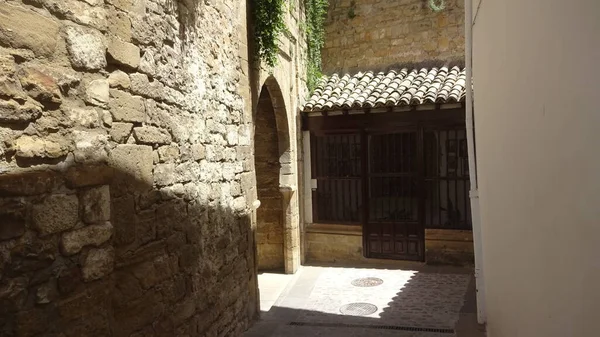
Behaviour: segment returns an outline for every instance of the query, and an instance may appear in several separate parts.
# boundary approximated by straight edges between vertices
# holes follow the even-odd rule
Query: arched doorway
[[[289,206],[289,201],[285,193],[282,189],[282,176],[285,172],[289,172],[291,167],[290,145],[287,118],[280,89],[274,78],[270,77],[261,88],[255,118],[255,128],[254,149],[257,190],[257,196],[260,201],[260,206],[257,210],[257,242],[258,268],[263,271],[270,270],[293,272],[286,263],[286,229],[287,213]]]

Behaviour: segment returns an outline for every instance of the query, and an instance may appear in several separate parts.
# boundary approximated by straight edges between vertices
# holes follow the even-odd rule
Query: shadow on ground
[[[432,267],[413,264],[409,271],[404,269],[403,274],[408,276],[385,289],[381,288],[380,293],[389,292],[388,300],[382,303],[377,294],[362,302],[382,305],[373,316],[342,315],[340,304],[354,301],[361,296],[354,296],[352,292],[377,291],[377,286],[370,289],[343,285],[329,290],[327,294],[315,289],[334,279],[323,278],[318,275],[301,275],[294,285],[289,286],[287,293],[282,296],[268,312],[263,312],[260,322],[246,333],[245,337],[337,336],[382,336],[479,337],[484,336],[484,328],[476,323],[475,288],[471,270],[447,267]],[[370,265],[368,269],[351,269],[359,278],[367,275],[366,271],[375,269]],[[323,295],[322,302],[315,307],[315,299]],[[301,273],[308,273],[305,268]],[[372,274],[379,274],[376,269]],[[360,309],[370,309],[364,306]]]

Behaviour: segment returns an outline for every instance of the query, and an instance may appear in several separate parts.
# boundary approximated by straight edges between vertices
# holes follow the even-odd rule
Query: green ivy
[[[325,36],[324,26],[329,4],[328,0],[305,0],[306,23],[307,51],[307,85],[310,91],[313,91],[316,87],[320,78],[322,77],[322,69],[321,50],[324,44]]]
[[[444,10],[445,8],[445,0],[429,0],[429,6],[434,12],[438,12]]]
[[[278,48],[278,39],[280,35],[286,31],[285,20],[284,16],[286,4],[286,0],[253,0],[252,11],[254,30],[255,49],[258,59],[271,68],[275,66],[277,62]]]

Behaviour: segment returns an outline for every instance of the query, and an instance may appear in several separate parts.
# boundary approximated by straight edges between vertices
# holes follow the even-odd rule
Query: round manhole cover
[[[340,312],[345,315],[364,316],[372,314],[377,311],[377,306],[369,303],[351,303],[345,305],[340,308]]]
[[[362,278],[356,279],[351,282],[352,285],[358,287],[374,287],[382,284],[383,280],[379,278],[372,277],[368,277],[366,278]]]

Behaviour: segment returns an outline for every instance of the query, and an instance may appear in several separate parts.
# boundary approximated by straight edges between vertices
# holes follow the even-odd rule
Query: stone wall
[[[460,0],[445,0],[446,8],[440,12],[434,12],[430,9],[426,0],[331,0],[326,27],[326,40],[323,52],[323,69],[326,74],[334,72],[349,72],[369,70],[377,70],[400,64],[419,63],[435,60],[444,61],[462,61],[464,57],[464,2]]]
[[[283,222],[282,195],[279,188],[279,182],[281,166],[279,160],[279,145],[275,112],[272,104],[272,99],[266,86],[260,94],[256,115],[255,138],[255,162],[258,198],[261,204],[257,211],[257,219],[256,240],[258,256],[258,270],[284,269],[284,226]]]
[[[474,266],[474,256],[473,231],[462,230],[425,229],[425,252],[427,264],[442,264],[462,266]]]
[[[301,136],[300,110],[308,93],[306,85],[306,41],[302,23],[305,17],[304,12],[303,1],[297,0],[292,0],[287,3],[288,8],[285,12],[286,33],[279,37],[279,52],[276,66],[271,69],[258,66],[252,59],[252,44],[246,45],[240,43],[240,55],[242,59],[242,72],[249,75],[240,77],[240,91],[244,99],[246,113],[252,113],[257,119],[259,97],[263,89],[268,88],[277,121],[277,129],[280,154],[279,160],[280,168],[278,181],[283,201],[282,213],[285,273],[294,273],[300,265],[303,257],[301,250],[301,225],[300,212],[301,204],[298,196],[301,192],[300,179],[302,173],[299,169],[302,164],[302,152],[297,150],[301,145]],[[252,34],[251,27],[243,27],[239,30],[241,35]],[[258,130],[253,130],[254,136]],[[250,195],[256,196],[256,191]],[[248,5],[242,2],[241,6]],[[258,215],[254,211],[253,216]]]
[[[403,261],[369,259],[365,258],[363,254],[363,241],[361,226],[339,225],[312,224],[306,234],[307,262],[317,264],[358,264],[399,263]],[[425,263],[433,265],[437,264],[461,266],[474,266],[474,256],[473,235],[471,231],[461,230],[449,230],[425,229]]]
[[[252,150],[252,114],[246,107],[240,85],[249,74],[240,63],[245,41],[245,5],[237,1],[143,0],[0,0],[0,219],[0,330],[3,336],[238,336],[256,315],[257,297],[251,204],[256,194]]]

